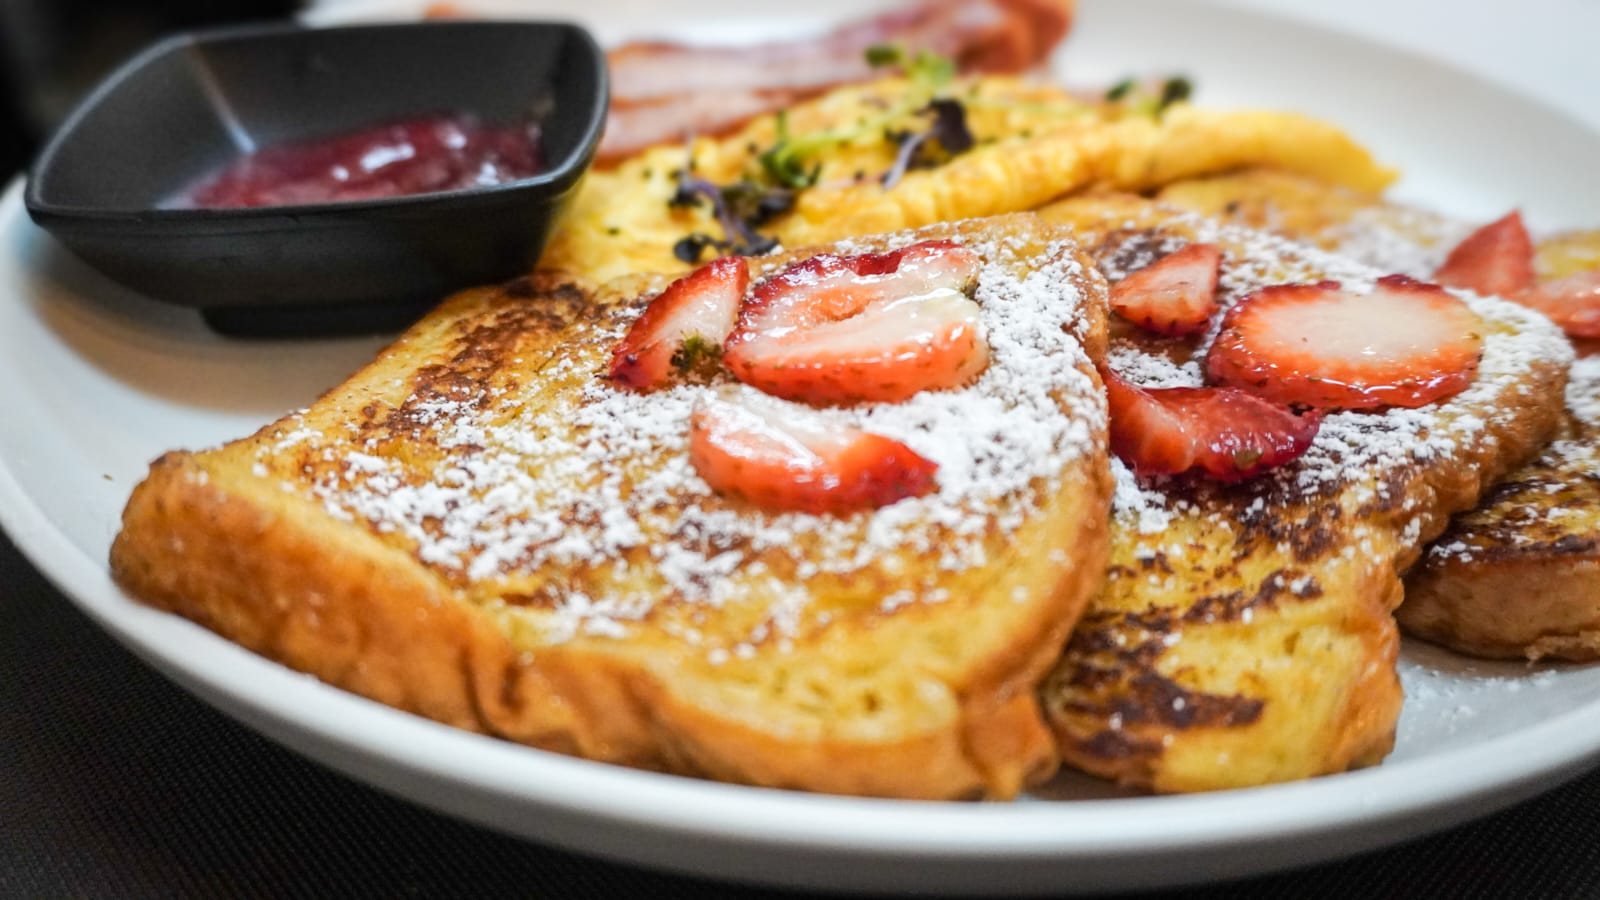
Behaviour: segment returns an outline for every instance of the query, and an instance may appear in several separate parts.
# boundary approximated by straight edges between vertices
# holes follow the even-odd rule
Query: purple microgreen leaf
[[[935,98],[919,114],[932,114],[933,120],[924,132],[887,132],[885,137],[898,144],[895,161],[881,179],[884,189],[892,189],[910,169],[937,166],[951,157],[970,150],[976,142],[967,124],[965,107],[959,100],[951,98]],[[940,152],[929,153],[936,146]]]

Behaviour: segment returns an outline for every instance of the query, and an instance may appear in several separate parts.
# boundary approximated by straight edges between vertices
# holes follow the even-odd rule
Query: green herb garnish
[[[1113,103],[1127,103],[1131,111],[1158,119],[1171,105],[1189,100],[1193,96],[1194,89],[1192,81],[1185,76],[1179,75],[1165,78],[1157,88],[1144,85],[1136,79],[1129,77],[1118,82],[1105,93],[1105,101]]]
[[[1169,78],[1163,83],[1158,102],[1157,113],[1161,112],[1173,104],[1189,100],[1193,92],[1192,82],[1186,76],[1174,76]]]
[[[676,373],[681,376],[697,375],[708,378],[716,374],[719,368],[722,351],[720,344],[696,333],[686,337],[670,359],[670,363]]]
[[[971,149],[976,143],[966,121],[966,111],[961,101],[949,98],[936,98],[922,112],[932,114],[932,121],[926,130],[919,132],[904,132],[888,135],[898,146],[895,162],[881,180],[886,190],[893,187],[907,171],[916,168],[928,168],[944,164],[952,157]]]
[[[904,48],[898,45],[890,44],[880,44],[867,47],[865,51],[865,59],[869,66],[876,68],[880,68],[898,63],[904,57]]]
[[[724,237],[720,239],[700,233],[690,234],[674,246],[674,256],[687,263],[697,263],[707,246],[737,255],[752,256],[767,254],[777,246],[777,239],[757,233],[756,229],[774,217],[791,209],[794,201],[793,191],[784,188],[768,187],[746,180],[722,187],[685,170],[677,172],[677,188],[667,204],[677,208],[698,207],[709,201],[713,213],[723,228]]]
[[[763,255],[778,246],[776,240],[755,230],[793,207],[796,193],[816,185],[822,173],[821,155],[837,147],[872,139],[884,139],[896,144],[896,161],[883,180],[889,188],[910,168],[940,164],[975,145],[961,101],[939,95],[958,73],[952,60],[923,50],[913,54],[900,45],[876,45],[865,50],[866,62],[875,68],[891,66],[901,68],[908,82],[904,97],[874,114],[864,115],[850,127],[798,135],[791,131],[787,110],[776,113],[774,144],[764,149],[750,147],[755,165],[741,180],[720,186],[694,174],[692,154],[688,167],[673,174],[678,186],[667,202],[674,207],[700,207],[707,202],[722,228],[723,237],[697,232],[679,239],[673,247],[674,256],[687,263],[697,263],[708,249],[741,255]],[[917,128],[906,128],[908,120],[925,122]]]
[[[807,171],[804,162],[805,157],[822,149],[844,142],[838,140],[830,133],[812,136],[806,140],[797,140],[789,133],[787,110],[780,110],[776,115],[776,140],[773,146],[760,153],[757,158],[762,171],[775,185],[794,190],[808,188],[815,184],[820,174],[820,164],[815,164]]]
[[[808,161],[830,149],[859,141],[875,134],[898,135],[906,132],[899,124],[909,116],[931,109],[940,92],[953,81],[957,73],[955,61],[924,50],[911,54],[901,45],[876,45],[865,50],[866,61],[875,68],[896,67],[901,69],[908,82],[906,94],[900,101],[876,115],[862,117],[850,128],[797,135],[791,134],[786,111],[778,112],[776,122],[777,133],[774,145],[758,154],[757,159],[763,177],[776,185],[793,190],[801,190],[815,185],[820,175],[821,163]]]
[[[958,70],[953,59],[927,51],[918,51],[914,54],[909,53],[903,45],[889,44],[869,47],[865,53],[866,62],[874,68],[898,67],[911,82],[931,85],[936,88],[943,86],[955,78]]]

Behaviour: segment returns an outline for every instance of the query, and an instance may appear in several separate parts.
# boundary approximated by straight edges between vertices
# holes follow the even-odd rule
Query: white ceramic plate
[[[65,594],[126,645],[193,692],[271,737],[348,774],[421,803],[504,831],[620,859],[713,876],[811,887],[1005,893],[1081,891],[1197,882],[1330,858],[1438,829],[1548,787],[1600,755],[1600,669],[1473,664],[1421,646],[1406,647],[1407,702],[1396,753],[1379,768],[1296,784],[1186,798],[1121,797],[1086,779],[1065,779],[1042,796],[1010,805],[919,804],[798,795],[654,775],[564,758],[449,729],[344,693],[260,659],[188,622],[135,605],[112,585],[104,563],[122,503],[150,459],[169,447],[207,445],[243,435],[341,380],[379,346],[379,340],[237,343],[207,334],[195,316],[128,294],[75,263],[27,221],[14,184],[0,203],[0,377],[6,387],[0,443],[0,523]],[[1081,24],[1060,59],[1065,74],[1078,81],[1108,81],[1127,72],[1186,71],[1197,78],[1202,102],[1294,106],[1338,120],[1409,172],[1404,193],[1465,216],[1484,218],[1519,203],[1540,227],[1591,224],[1600,217],[1600,183],[1586,176],[1600,138],[1548,109],[1463,73],[1373,45],[1262,16],[1183,0],[1083,0]],[[783,15],[755,14],[748,0],[706,0],[661,11],[655,3],[575,0],[543,4],[553,14],[590,22],[608,39],[630,31],[730,38],[817,27],[869,6],[857,0],[812,0]]]

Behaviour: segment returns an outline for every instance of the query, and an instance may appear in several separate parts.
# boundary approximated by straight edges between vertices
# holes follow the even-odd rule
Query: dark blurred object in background
[[[31,141],[23,134],[21,109],[18,99],[20,91],[16,88],[9,65],[0,65],[0,183],[4,182],[12,172],[21,167],[29,151]]]
[[[281,18],[290,15],[301,5],[293,0],[43,0],[0,0],[0,179],[9,180],[10,174],[26,165],[35,149],[79,98],[115,66],[147,44],[172,31],[231,22]]]

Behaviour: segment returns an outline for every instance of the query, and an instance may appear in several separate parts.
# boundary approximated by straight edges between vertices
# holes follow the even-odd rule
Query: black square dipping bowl
[[[607,107],[606,60],[588,32],[566,23],[441,22],[322,29],[280,24],[184,34],[154,45],[117,71],[74,111],[42,151],[31,173],[24,200],[31,216],[77,256],[110,277],[151,297],[200,309],[212,328],[230,334],[264,335],[387,329],[402,326],[454,289],[503,280],[529,270],[596,150]],[[256,148],[328,139],[391,122],[459,113],[489,126],[537,122],[542,140],[542,168],[536,175],[505,183],[406,196],[315,204],[240,208],[185,208],[179,200],[202,179]]]

